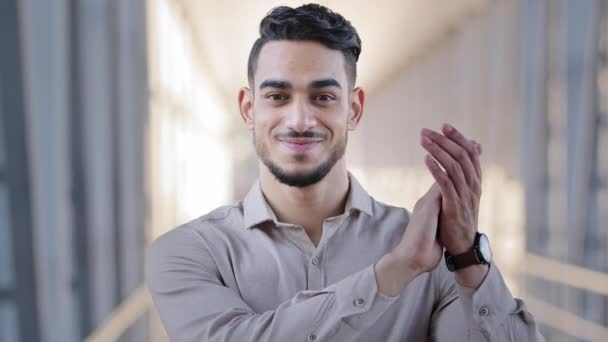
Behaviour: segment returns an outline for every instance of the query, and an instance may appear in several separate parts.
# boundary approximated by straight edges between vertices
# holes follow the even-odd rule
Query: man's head
[[[270,41],[312,41],[320,43],[330,49],[343,52],[346,71],[352,89],[355,83],[357,72],[356,66],[361,50],[361,40],[354,27],[345,18],[325,7],[315,4],[307,4],[294,9],[284,6],[275,8],[260,22],[260,36],[255,42],[250,52],[248,62],[248,78],[250,87],[253,86],[255,73],[260,52],[263,46]]]
[[[247,127],[252,130],[257,154],[266,167],[280,182],[292,186],[302,187],[318,183],[344,155],[347,141],[347,131],[355,129],[362,114],[364,94],[360,88],[353,88],[356,80],[356,64],[361,48],[360,40],[356,31],[343,17],[322,6],[310,4],[296,8],[282,7],[275,8],[260,23],[260,37],[254,44],[249,57],[248,74],[250,89],[244,87],[239,94],[240,110]]]

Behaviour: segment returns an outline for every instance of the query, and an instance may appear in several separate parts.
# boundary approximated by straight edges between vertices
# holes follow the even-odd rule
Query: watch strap
[[[481,263],[477,256],[476,250],[473,246],[473,248],[466,252],[455,256],[450,256],[446,249],[445,254],[446,262],[450,271],[453,271],[465,268],[472,265],[482,264]]]
[[[466,252],[458,255],[453,256],[448,253],[446,249],[445,253],[444,251],[445,261],[449,271],[454,271],[465,268],[469,266],[475,265],[484,264],[484,261],[479,258],[478,254],[479,242],[481,237],[481,233],[477,232],[474,241],[472,248]]]

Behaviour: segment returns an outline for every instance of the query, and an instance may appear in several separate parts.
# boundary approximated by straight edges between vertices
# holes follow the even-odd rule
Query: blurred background
[[[107,0],[1,0],[0,13],[0,341],[167,341],[145,286],[143,268],[146,246],[157,236],[220,205],[239,201],[257,177],[256,157],[249,134],[240,121],[236,97],[238,88],[246,83],[246,58],[258,32],[259,21],[274,5],[300,5],[298,1]],[[431,183],[417,136],[422,127],[436,128],[448,121],[483,144],[484,189],[479,228],[490,236],[497,262],[515,295],[525,299],[549,341],[608,341],[608,2],[599,0],[381,0],[321,1],[350,20],[362,36],[363,50],[359,65],[359,85],[367,90],[367,106],[360,129],[350,135],[347,157],[351,170],[376,199],[410,209]]]

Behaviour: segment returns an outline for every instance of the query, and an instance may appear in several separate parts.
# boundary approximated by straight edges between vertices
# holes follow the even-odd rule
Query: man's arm
[[[495,266],[478,265],[458,270],[454,276],[448,275],[450,290],[443,300],[436,312],[441,313],[433,316],[433,333],[438,341],[454,340],[445,327],[450,327],[454,331],[466,331],[466,336],[469,341],[534,341],[543,340],[531,315],[526,311],[522,302],[514,300]],[[439,217],[439,238],[442,245],[450,255],[459,255],[466,252],[472,248],[477,230],[480,198],[482,191],[482,171],[480,163],[481,145],[465,137],[453,127],[447,124],[442,127],[443,134],[424,128],[421,133],[421,144],[429,153],[425,158],[426,165],[441,190],[441,211]],[[457,310],[455,302],[460,302],[462,307]],[[457,327],[460,322],[465,329]],[[464,317],[464,321],[458,317]]]
[[[495,341],[499,342],[516,341],[544,342],[545,340],[540,333],[537,323],[526,307],[523,301],[513,298],[495,264],[484,267],[489,267],[488,271],[478,288],[472,288],[461,285],[456,277],[451,274],[442,262],[437,271],[437,279],[440,283],[441,293],[440,302],[432,316],[431,331],[431,339],[438,342],[457,341]]]
[[[318,291],[301,291],[289,300],[282,303],[274,310],[261,313],[254,312],[235,290],[227,287],[223,283],[218,269],[202,237],[189,230],[179,228],[166,234],[153,243],[148,252],[147,265],[147,278],[149,288],[161,318],[172,341],[236,341],[240,342],[287,341],[306,341],[323,340],[330,335],[341,340],[354,340],[377,320],[399,296],[390,297],[378,291],[378,284],[390,289],[395,284],[403,288],[410,281],[404,276],[402,268],[381,267],[375,272],[373,264],[337,283]]]

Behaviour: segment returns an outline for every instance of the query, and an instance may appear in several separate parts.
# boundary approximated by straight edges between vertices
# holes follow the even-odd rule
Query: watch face
[[[489,241],[486,235],[485,234],[481,234],[479,241],[479,251],[481,255],[481,256],[486,263],[490,263],[492,259],[492,253],[490,247]]]

